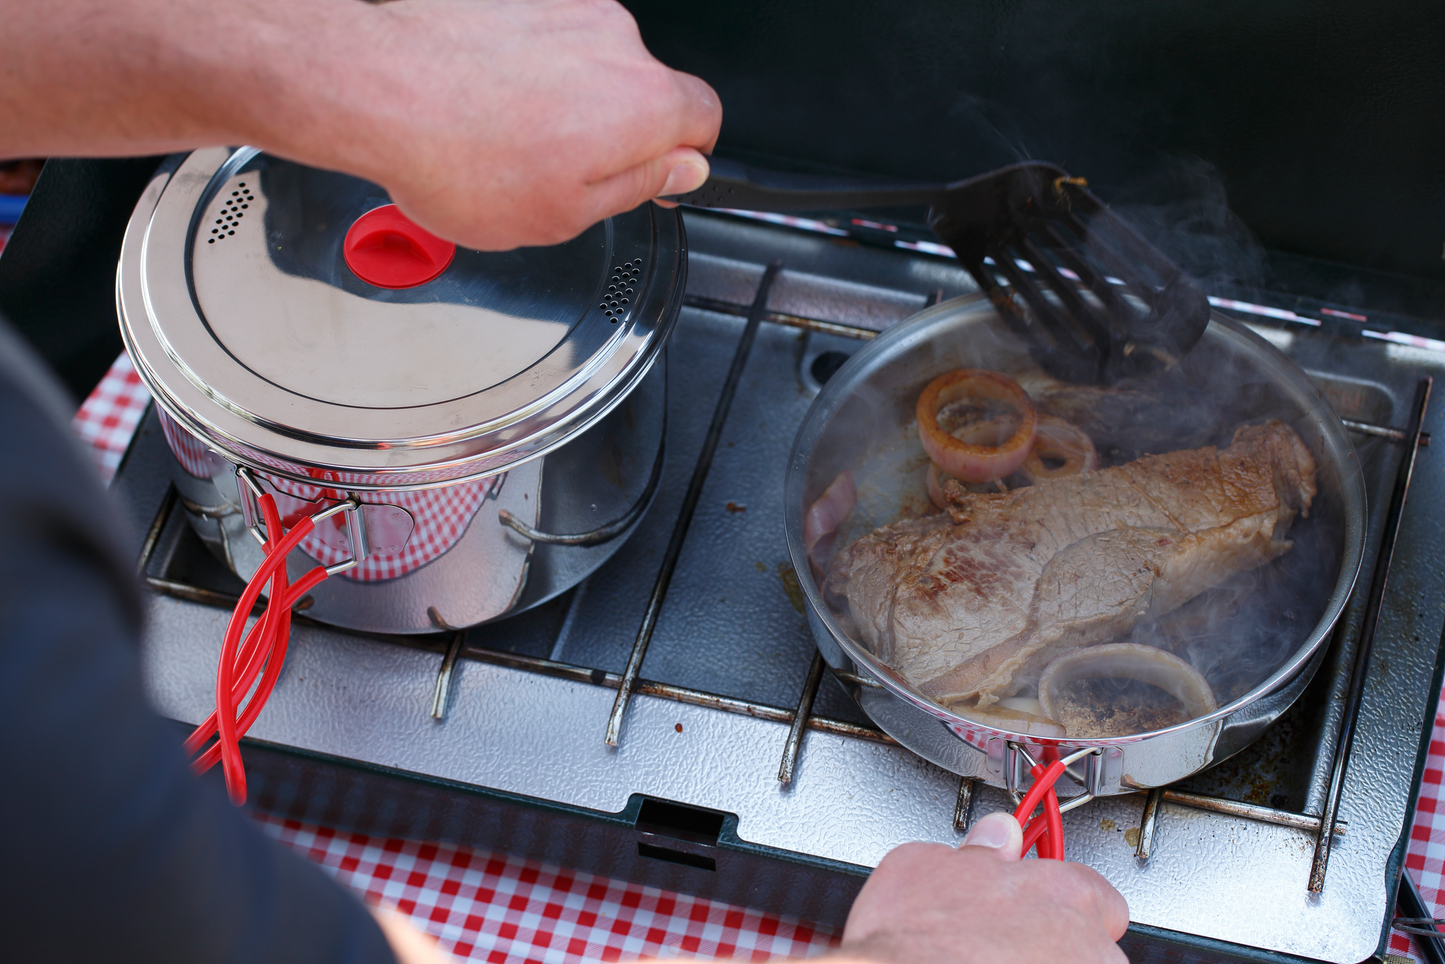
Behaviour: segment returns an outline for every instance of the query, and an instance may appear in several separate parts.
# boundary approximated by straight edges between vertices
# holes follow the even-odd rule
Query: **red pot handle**
[[[251,490],[265,524],[265,537],[254,527],[266,556],[246,586],[234,609],[225,634],[216,677],[216,708],[189,736],[185,744],[188,754],[199,754],[192,765],[199,774],[221,761],[227,789],[233,804],[244,804],[248,790],[238,742],[254,723],[277,682],[289,642],[291,609],[305,594],[330,575],[356,565],[356,559],[330,567],[316,566],[294,584],[290,584],[285,562],[288,553],[313,529],[316,522],[339,511],[354,511],[360,505],[351,499],[300,520],[288,531],[284,529],[273,495],[263,492],[243,470],[237,475]],[[264,585],[272,583],[264,610],[243,639],[241,634]],[[241,703],[254,684],[257,689],[242,709]],[[200,750],[214,735],[217,739],[204,753]]]

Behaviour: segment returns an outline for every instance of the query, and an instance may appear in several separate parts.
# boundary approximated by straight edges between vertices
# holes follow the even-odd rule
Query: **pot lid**
[[[363,179],[307,167],[246,148],[216,148],[171,158],[152,181],[129,224],[117,279],[122,332],[140,374],[159,403],[183,426],[236,461],[300,479],[330,478],[357,490],[420,486],[486,475],[543,453],[584,429],[622,399],[653,363],[680,307],[686,261],[680,215],[649,204],[603,222],[567,244],[494,253],[457,248],[412,224],[394,207],[384,189]]]

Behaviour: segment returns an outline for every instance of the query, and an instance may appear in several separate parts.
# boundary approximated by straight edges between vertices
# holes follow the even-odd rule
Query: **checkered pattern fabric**
[[[951,721],[946,721],[948,728],[967,743],[976,748],[987,752],[988,747],[989,733]]]
[[[113,478],[151,399],[127,355],[123,352],[114,362],[100,382],[83,403],[74,417],[73,426],[89,449],[103,478],[108,482]]]
[[[471,482],[414,491],[363,496],[363,500],[399,506],[409,511],[415,525],[411,536],[398,552],[372,554],[358,566],[343,572],[343,577],[365,582],[395,578],[419,568],[448,551],[461,538],[481,505],[501,491],[505,473]],[[126,354],[122,353],[74,418],[75,427],[94,453],[105,480],[111,479],[151,398]],[[302,514],[318,511],[342,497],[332,489],[297,482],[269,474],[261,475],[280,495],[278,505],[289,527]],[[172,452],[185,471],[199,478],[210,478],[211,470],[206,461],[207,447],[160,410],[161,427]],[[347,560],[351,553],[325,545],[318,536],[307,536],[298,547],[327,567]],[[321,524],[344,529],[345,518],[335,515]],[[330,500],[309,508],[305,505],[319,500]]]
[[[1437,711],[1427,760],[1423,775],[1415,818],[1407,848],[1406,870],[1416,882],[1423,898],[1434,917],[1443,917],[1441,907],[1445,902],[1445,791],[1441,790],[1445,782],[1445,705]],[[1413,938],[1392,931],[1388,945],[1388,953],[1424,960]]]
[[[267,834],[314,862],[364,900],[396,908],[459,960],[512,964],[578,964],[582,962],[633,960],[640,957],[694,957],[754,961],[817,955],[836,945],[839,936],[829,928],[487,851],[348,833],[260,814],[253,815]]]
[[[409,511],[416,527],[399,552],[375,553],[342,575],[365,582],[395,578],[417,569],[448,551],[462,536],[482,504],[500,493],[507,474],[441,488],[429,488],[415,491],[362,494],[362,501],[396,505]],[[292,514],[311,514],[341,499],[337,490],[301,483],[270,475],[263,475],[264,479],[290,499],[278,498],[278,508],[289,527]],[[347,561],[351,554],[324,544],[316,536],[307,536],[298,546],[309,555],[328,566]],[[322,521],[318,526],[343,531],[347,524],[344,515],[336,515]]]

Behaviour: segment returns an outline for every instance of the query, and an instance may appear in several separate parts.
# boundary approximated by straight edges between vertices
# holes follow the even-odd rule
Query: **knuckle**
[[[1052,885],[1055,898],[1059,903],[1076,910],[1085,910],[1093,908],[1098,902],[1093,872],[1080,864],[1063,864],[1057,868]]]

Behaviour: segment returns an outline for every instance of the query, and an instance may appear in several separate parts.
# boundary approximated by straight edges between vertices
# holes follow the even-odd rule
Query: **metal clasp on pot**
[[[361,510],[362,505],[356,498],[348,498],[318,512],[310,517],[315,524],[338,513],[346,513],[347,533],[352,556],[349,560],[325,567],[328,577],[358,566],[368,555]],[[242,484],[238,486],[243,517],[250,533],[262,546],[266,545],[268,538],[259,507],[259,499],[264,494],[259,482],[251,469],[240,465],[235,473]]]
[[[1096,747],[1081,748],[1060,758],[1065,765],[1065,774],[1084,789],[1083,793],[1059,805],[1060,812],[1066,812],[1091,801],[1100,793],[1103,785],[1104,765],[1104,753],[1102,748]],[[1013,741],[1007,741],[1005,745],[1003,767],[1006,789],[1016,805],[1022,800],[1021,790],[1032,768],[1042,762],[1034,757],[1026,745]]]

